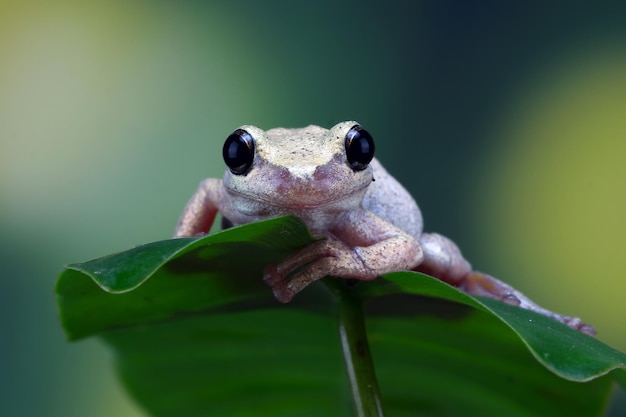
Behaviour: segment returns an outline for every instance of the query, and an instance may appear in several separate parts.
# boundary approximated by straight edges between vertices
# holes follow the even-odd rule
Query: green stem
[[[350,384],[357,417],[382,417],[383,413],[378,386],[365,328],[362,304],[361,300],[344,289],[340,294],[338,303],[339,313],[338,321],[340,338],[343,355]]]

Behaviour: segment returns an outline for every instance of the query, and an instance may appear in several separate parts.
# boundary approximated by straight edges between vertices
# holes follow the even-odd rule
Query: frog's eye
[[[351,168],[356,171],[364,170],[368,165],[374,156],[375,148],[374,142],[372,136],[364,129],[360,125],[355,125],[350,129],[345,138],[345,146],[347,161]]]
[[[223,147],[223,158],[230,171],[236,175],[242,175],[246,174],[252,165],[254,158],[255,147],[253,138],[248,132],[242,129],[236,129],[226,140]]]

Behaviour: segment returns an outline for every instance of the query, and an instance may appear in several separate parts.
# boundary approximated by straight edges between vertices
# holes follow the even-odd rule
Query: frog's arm
[[[481,272],[473,271],[469,262],[465,260],[457,246],[449,239],[441,235],[433,233],[424,233],[420,238],[420,244],[424,253],[424,261],[415,269],[438,278],[472,295],[483,296],[500,300],[506,303],[539,313],[552,318],[584,333],[595,336],[596,331],[592,326],[582,322],[579,318],[561,315],[546,309],[536,304],[526,296],[509,285],[495,278]]]
[[[223,187],[221,179],[208,178],[201,182],[198,188],[189,201],[183,211],[177,225],[174,233],[174,237],[190,237],[202,235],[208,233],[212,225],[218,210],[218,202],[222,200],[223,194]]]

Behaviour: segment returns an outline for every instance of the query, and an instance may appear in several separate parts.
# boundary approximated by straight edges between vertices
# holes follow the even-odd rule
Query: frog
[[[279,262],[265,266],[263,278],[279,302],[287,303],[310,284],[324,277],[345,279],[349,282],[371,281],[387,273],[398,271],[416,271],[429,275],[472,295],[488,297],[547,316],[589,335],[595,335],[595,329],[578,318],[559,314],[541,307],[512,286],[485,273],[475,271],[452,240],[438,233],[424,232],[422,214],[414,198],[382,165],[375,157],[375,145],[372,135],[356,121],[344,121],[328,129],[314,125],[301,128],[275,128],[265,131],[253,125],[243,125],[227,136],[221,151],[227,168],[222,178],[209,178],[202,181],[183,210],[174,232],[174,238],[203,236],[209,232],[219,211],[225,228],[287,215],[301,219],[315,238],[314,242]]]

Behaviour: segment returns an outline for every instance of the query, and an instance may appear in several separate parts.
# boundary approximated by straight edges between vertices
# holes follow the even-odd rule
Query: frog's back
[[[421,212],[414,199],[404,187],[382,167],[382,166],[375,157],[370,164],[373,169],[374,181],[369,185],[368,190],[363,200],[363,207],[367,210],[398,227],[418,239],[422,233],[423,223]]]

